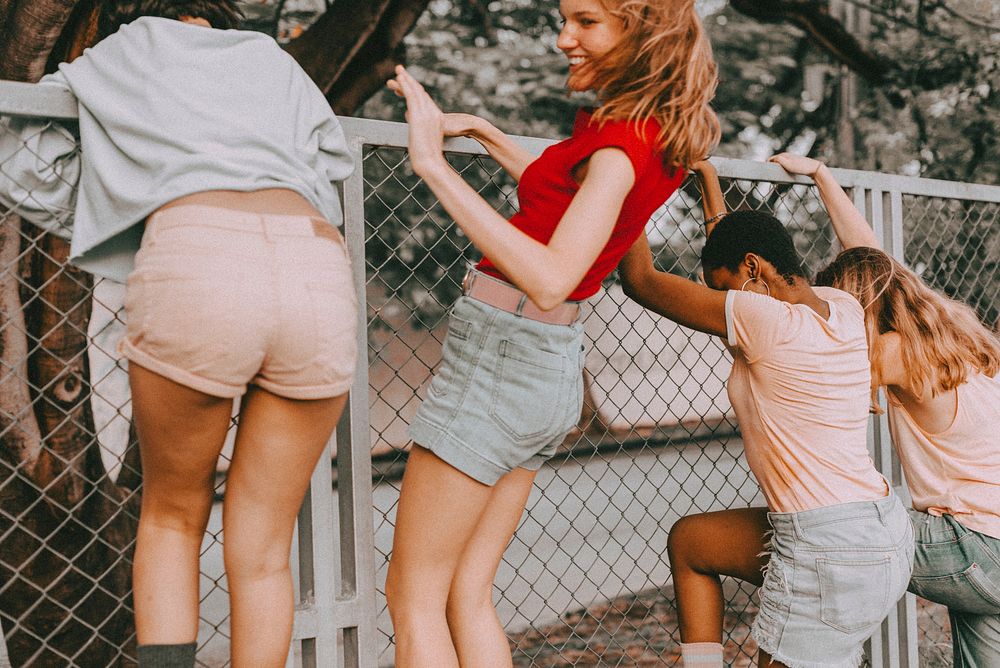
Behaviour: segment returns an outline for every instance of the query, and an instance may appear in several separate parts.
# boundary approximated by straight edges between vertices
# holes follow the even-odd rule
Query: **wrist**
[[[411,161],[414,174],[422,180],[429,186],[441,180],[441,177],[452,169],[442,153],[437,156],[433,156]]]

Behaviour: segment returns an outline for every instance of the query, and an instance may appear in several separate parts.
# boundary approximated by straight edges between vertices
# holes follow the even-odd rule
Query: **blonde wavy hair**
[[[717,86],[717,70],[710,44],[695,9],[694,0],[600,0],[608,12],[623,22],[624,34],[618,45],[595,63],[595,86],[599,93],[600,105],[594,114],[595,121],[621,119],[639,123],[653,117],[660,125],[657,142],[664,155],[665,164],[687,167],[707,157],[719,142],[721,133],[718,118],[710,106]]]
[[[914,273],[883,251],[867,247],[858,247],[844,251],[816,277],[815,285],[828,285],[845,291],[854,296],[864,308],[866,332],[872,371],[872,405],[877,406],[876,395],[878,387],[882,385],[877,360],[880,354],[879,335],[895,331],[902,339],[901,350],[905,373],[911,384],[910,391],[921,396],[928,390],[933,394],[953,389],[965,382],[971,368],[992,377],[1000,370],[1000,341],[979,320],[974,310],[965,304],[949,298],[931,289]]]

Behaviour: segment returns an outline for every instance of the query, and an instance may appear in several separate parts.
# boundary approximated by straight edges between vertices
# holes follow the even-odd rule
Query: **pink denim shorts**
[[[252,384],[290,399],[319,399],[341,395],[352,385],[357,355],[358,307],[348,258],[341,233],[325,220],[303,216],[260,214],[200,205],[181,205],[158,212],[148,220],[134,271],[128,278],[125,305],[127,331],[118,351],[133,363],[193,389],[218,397],[238,397]]]

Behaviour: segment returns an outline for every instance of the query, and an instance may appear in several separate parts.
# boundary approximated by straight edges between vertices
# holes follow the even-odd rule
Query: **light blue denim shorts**
[[[583,326],[579,322],[569,325],[555,325],[524,318],[463,295],[453,306],[439,366],[408,431],[411,439],[460,471],[489,486],[518,466],[536,471],[550,457],[581,416],[583,400],[582,372],[584,363]]]
[[[914,547],[913,530],[908,515],[895,494],[890,492],[889,496],[873,501],[847,503],[794,513],[768,513],[772,528],[771,555],[760,592],[760,610],[750,632],[760,647],[790,668],[856,668],[863,660],[863,644],[874,632],[906,590],[912,568]]]

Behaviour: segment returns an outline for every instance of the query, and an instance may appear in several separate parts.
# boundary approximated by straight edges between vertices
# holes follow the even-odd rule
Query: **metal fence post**
[[[5,635],[3,629],[2,620],[0,620],[0,668],[11,668],[11,665],[7,651]]]
[[[350,257],[354,258],[353,276],[359,302],[358,317],[358,344],[359,358],[356,376],[349,397],[347,411],[337,430],[337,451],[338,487],[341,551],[342,555],[339,596],[343,599],[353,599],[355,604],[353,628],[344,628],[344,665],[348,668],[356,666],[367,668],[375,666],[377,661],[376,638],[375,557],[372,510],[372,479],[369,416],[368,340],[367,336],[365,242],[363,154],[364,141],[361,136],[348,136],[356,168],[343,187],[344,199],[345,239]]]

